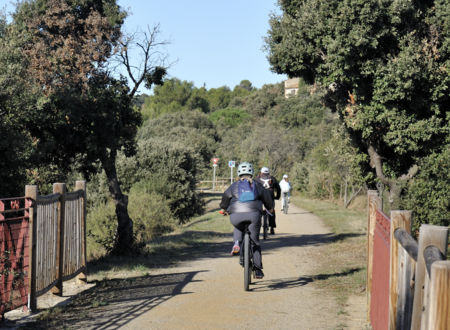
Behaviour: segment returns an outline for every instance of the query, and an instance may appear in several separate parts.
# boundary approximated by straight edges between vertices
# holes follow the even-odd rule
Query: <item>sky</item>
[[[160,25],[160,40],[165,40],[170,42],[164,49],[168,55],[168,62],[173,63],[168,71],[168,77],[193,82],[196,87],[216,88],[226,86],[232,89],[243,80],[249,80],[254,87],[261,88],[264,84],[277,83],[287,79],[286,75],[279,75],[271,72],[269,63],[263,50],[265,37],[269,28],[269,20],[270,14],[280,12],[275,0],[117,0],[118,4],[130,13],[125,22],[124,30],[130,33]],[[13,0],[0,0],[0,9],[5,9],[8,13],[14,9]],[[142,87],[139,92],[149,93]]]
[[[269,18],[271,13],[277,11],[276,0],[195,0],[191,1],[181,0],[118,0],[118,4],[130,12],[125,22],[126,31],[131,32],[160,24],[160,38],[171,42],[166,48],[169,58],[169,62],[174,62],[168,71],[169,77],[193,82],[196,87],[204,86],[208,89],[226,86],[233,88],[243,80],[249,80],[254,87],[260,88],[264,84],[281,82],[286,79],[286,75],[279,75],[271,72],[269,64],[263,49],[265,37],[269,28]]]

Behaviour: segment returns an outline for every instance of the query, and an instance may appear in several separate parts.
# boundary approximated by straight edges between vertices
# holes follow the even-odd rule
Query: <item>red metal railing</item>
[[[29,287],[28,277],[29,269],[29,208],[32,202],[24,197],[10,198],[0,199],[0,301],[0,315],[2,316],[6,312],[22,306],[27,307]]]
[[[390,229],[391,221],[385,214],[378,210],[376,212],[376,220],[373,243],[373,256],[372,279],[371,297],[370,306],[370,318],[373,330],[388,329],[389,324],[389,296],[390,262]]]

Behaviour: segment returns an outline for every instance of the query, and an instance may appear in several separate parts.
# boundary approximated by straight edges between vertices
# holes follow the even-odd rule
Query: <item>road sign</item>
[[[212,158],[213,165],[217,165],[217,164],[219,160],[219,158]]]
[[[231,168],[235,167],[235,161],[232,161],[232,160],[228,162],[228,166]]]

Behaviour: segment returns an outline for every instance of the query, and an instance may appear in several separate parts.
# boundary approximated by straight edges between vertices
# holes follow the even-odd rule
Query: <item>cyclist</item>
[[[288,180],[288,175],[286,174],[284,174],[282,179],[279,184],[281,191],[281,210],[283,210],[284,200],[284,193],[287,193],[287,201],[289,204],[290,200],[290,193],[292,189],[290,182]]]
[[[279,200],[281,191],[279,184],[275,177],[271,176],[270,173],[269,168],[265,167],[262,167],[259,175],[255,180],[263,185],[269,192],[273,200]],[[272,235],[275,234],[274,228],[276,228],[276,221],[275,216],[276,218],[275,212],[269,212],[272,214],[268,216],[269,221],[269,225],[271,228],[270,232]]]
[[[236,182],[232,183],[230,187],[223,193],[220,207],[225,210],[224,214],[230,214],[230,220],[234,227],[233,237],[234,245],[232,250],[232,254],[236,254],[240,252],[240,244],[243,239],[243,231],[245,227],[245,222],[250,221],[249,229],[251,238],[254,243],[253,248],[253,255],[255,271],[255,277],[259,279],[263,278],[261,248],[259,242],[259,235],[261,224],[262,205],[273,213],[274,205],[273,200],[267,190],[256,181],[252,179],[254,172],[252,164],[245,162],[238,165],[237,173],[240,179]]]

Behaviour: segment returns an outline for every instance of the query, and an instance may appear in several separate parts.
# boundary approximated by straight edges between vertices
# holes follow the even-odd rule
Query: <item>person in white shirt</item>
[[[284,204],[284,193],[287,193],[287,199],[288,204],[290,202],[289,197],[290,199],[290,193],[292,189],[292,188],[288,180],[288,175],[284,173],[283,178],[279,183],[280,188],[281,192],[281,209]]]

